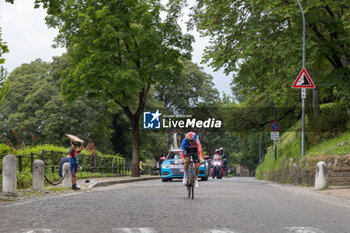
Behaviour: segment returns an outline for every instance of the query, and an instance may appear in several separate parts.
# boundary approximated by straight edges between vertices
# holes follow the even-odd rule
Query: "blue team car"
[[[161,164],[161,174],[162,180],[163,182],[172,181],[172,179],[183,179],[184,173],[184,165],[181,164],[181,150],[179,149],[173,149],[168,153],[169,154],[161,159],[164,160]],[[208,165],[207,161],[203,160],[205,165],[201,165],[200,168],[199,176],[198,177],[205,181],[208,180]]]

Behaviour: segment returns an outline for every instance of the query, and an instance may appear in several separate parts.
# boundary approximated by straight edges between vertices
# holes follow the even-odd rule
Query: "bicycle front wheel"
[[[192,199],[194,199],[194,188],[195,184],[194,183],[194,179],[191,186],[192,194]]]
[[[193,170],[192,166],[189,167],[188,181],[187,188],[188,194],[188,198],[191,198],[191,195],[193,183],[191,182],[193,182],[192,178]]]
[[[195,184],[194,181],[195,183],[194,178],[194,169],[192,165],[191,167],[191,171],[190,175],[191,183],[191,187],[190,185],[191,191],[189,192],[193,193],[191,195],[193,200],[194,198],[194,188]]]

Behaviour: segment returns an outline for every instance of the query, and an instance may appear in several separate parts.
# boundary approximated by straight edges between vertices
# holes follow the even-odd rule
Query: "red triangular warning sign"
[[[305,68],[303,68],[295,81],[292,87],[293,88],[311,88],[311,89],[315,88],[315,86],[313,82]]]

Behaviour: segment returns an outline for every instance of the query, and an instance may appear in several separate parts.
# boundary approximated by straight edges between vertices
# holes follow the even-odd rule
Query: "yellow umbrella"
[[[84,140],[83,140],[78,137],[74,135],[68,134],[65,135],[68,137],[73,141],[77,142],[84,143]]]

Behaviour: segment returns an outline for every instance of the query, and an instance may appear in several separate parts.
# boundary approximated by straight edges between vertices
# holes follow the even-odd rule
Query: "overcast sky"
[[[52,56],[58,56],[65,52],[65,49],[61,48],[56,49],[52,48],[53,40],[57,34],[57,30],[49,29],[46,25],[44,19],[46,15],[46,11],[42,9],[34,9],[34,0],[15,0],[15,4],[4,3],[4,1],[0,1],[0,26],[2,29],[2,38],[8,45],[10,52],[4,55],[5,61],[4,67],[10,72],[15,68],[24,63],[28,63],[38,58],[39,58],[45,61],[52,61]],[[204,64],[200,64],[203,50],[208,43],[208,38],[200,38],[198,32],[191,32],[195,37],[196,42],[193,45],[194,50],[192,60],[196,63],[203,67],[206,73],[211,74],[214,78],[214,82],[217,89],[221,92],[231,95],[230,84],[232,76],[225,76],[222,71],[214,72],[213,69]]]

